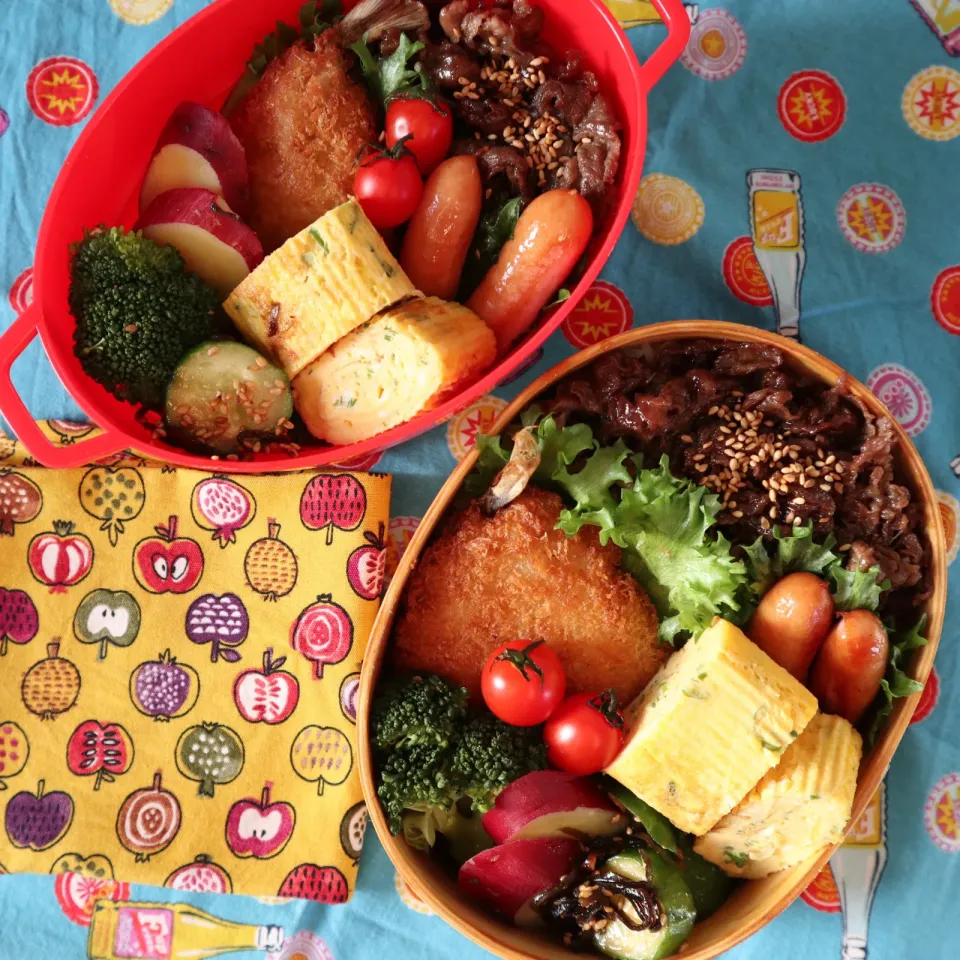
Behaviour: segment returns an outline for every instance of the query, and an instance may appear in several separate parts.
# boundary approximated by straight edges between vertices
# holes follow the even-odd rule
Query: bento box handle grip
[[[667,28],[667,37],[646,61],[640,67],[640,82],[644,92],[648,94],[672,65],[680,56],[687,44],[691,31],[690,15],[681,0],[651,0]]]
[[[85,465],[124,448],[123,440],[107,432],[63,447],[55,446],[44,436],[12,383],[11,368],[15,361],[38,334],[39,308],[38,303],[31,303],[0,337],[0,409],[16,435],[33,458],[46,467],[65,469]]]

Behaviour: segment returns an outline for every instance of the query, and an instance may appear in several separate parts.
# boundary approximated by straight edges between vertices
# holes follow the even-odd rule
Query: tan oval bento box
[[[417,895],[456,930],[495,955],[513,960],[568,960],[573,953],[536,932],[515,927],[462,897],[453,878],[423,853],[410,848],[402,838],[391,835],[377,798],[368,727],[371,700],[389,645],[394,620],[408,577],[477,457],[475,453],[465,458],[445,483],[422,520],[404,554],[385,597],[370,640],[362,669],[358,715],[360,766],[364,794],[374,827],[396,869]],[[789,356],[792,366],[832,386],[844,372],[840,367],[806,347],[771,333],[737,324],[709,321],[675,321],[636,329],[586,349],[557,365],[524,390],[503,412],[489,432],[496,435],[544,391],[574,371],[610,351],[671,340],[703,337],[775,345]],[[803,863],[762,880],[742,882],[719,911],[695,927],[681,954],[684,960],[709,960],[727,951],[767,924],[796,899],[835,851],[833,846]],[[908,672],[917,680],[925,682],[932,668],[943,622],[947,579],[944,535],[935,490],[914,444],[883,405],[863,384],[846,374],[850,392],[875,414],[890,416],[898,439],[897,457],[900,471],[924,509],[924,531],[930,551],[932,594],[926,603],[928,645],[918,650]],[[895,702],[894,712],[874,748],[861,764],[850,827],[856,824],[879,785],[906,730],[920,694]]]

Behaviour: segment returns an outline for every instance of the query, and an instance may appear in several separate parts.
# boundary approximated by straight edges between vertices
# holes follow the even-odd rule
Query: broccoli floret
[[[420,744],[446,747],[452,742],[466,715],[467,691],[436,675],[428,675],[397,679],[391,682],[379,696],[373,707],[374,740],[379,748],[393,748],[408,747]]]
[[[403,812],[409,810],[425,813],[436,810],[438,817],[442,811],[450,811],[461,793],[451,770],[449,750],[432,744],[420,744],[392,752],[381,765],[378,794],[383,804],[392,832],[399,833],[403,827]]]
[[[180,254],[173,246],[160,246],[136,232],[126,232],[121,228],[101,228],[86,232],[84,238],[72,248],[69,306],[77,322],[74,335],[75,352],[86,372],[117,397],[153,409],[162,409],[167,385],[181,359],[192,348],[226,331],[219,293],[187,270]]]
[[[534,727],[516,727],[507,725],[489,712],[472,714],[458,741],[452,757],[452,770],[464,794],[472,799],[474,809],[480,812],[489,810],[498,795],[508,784],[530,772],[546,768],[546,748],[542,741],[540,728]]]

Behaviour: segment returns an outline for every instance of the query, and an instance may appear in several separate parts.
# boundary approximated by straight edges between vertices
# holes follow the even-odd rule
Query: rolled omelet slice
[[[862,738],[845,718],[818,714],[786,750],[780,763],[765,775],[735,809],[695,842],[694,850],[733,877],[757,879],[794,865],[828,845],[840,841],[851,815],[862,748]]]
[[[328,212],[272,253],[232,291],[223,306],[245,339],[280,365],[291,379],[334,343],[386,308],[408,298],[420,296],[355,199],[351,199]]]
[[[817,712],[817,699],[734,625],[718,617],[702,635],[674,653],[641,694],[625,711],[627,733],[624,748],[605,772],[664,815],[681,830],[699,836],[707,833],[722,817],[729,813],[758,781],[781,760],[784,750],[796,739]]]
[[[432,298],[413,300],[388,310],[349,334],[311,363],[293,380],[294,405],[310,432],[318,438],[334,444],[348,444],[372,437],[434,407],[468,381],[473,380],[492,363],[497,349],[493,332],[467,307]]]

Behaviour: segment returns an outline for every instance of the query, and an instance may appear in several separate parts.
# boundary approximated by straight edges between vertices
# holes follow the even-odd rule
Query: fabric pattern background
[[[775,329],[778,321],[771,282],[795,302],[801,339],[870,384],[912,434],[939,492],[952,557],[956,555],[960,489],[960,412],[956,372],[960,366],[960,230],[956,223],[955,183],[960,163],[960,5],[957,0],[880,0],[867,6],[812,0],[767,4],[723,0],[723,6],[689,5],[695,28],[684,56],[651,94],[645,176],[634,214],[599,282],[529,369],[453,421],[366,464],[394,476],[388,571],[443,480],[508,397],[575,349],[635,325],[701,316]],[[951,596],[935,674],[879,796],[847,845],[796,905],[729,955],[737,960],[924,957],[945,960],[960,954],[953,911],[960,864],[960,766],[957,638],[960,609]],[[204,4],[201,0],[19,0],[0,11],[0,215],[0,287],[10,295],[0,306],[0,324],[8,323],[30,298],[30,263],[45,199],[96,91],[100,99],[147,50]],[[221,918],[285,927],[284,958],[366,960],[388,950],[401,959],[485,956],[426,910],[399,881],[374,836],[367,835],[356,896],[344,907],[260,901],[132,886],[132,900],[190,902]],[[87,931],[75,923],[49,876],[0,879],[0,959],[47,953],[84,958]],[[19,386],[35,417],[74,418],[79,415],[36,344],[14,369]],[[802,233],[780,232],[784,219],[755,224],[747,178],[750,171],[774,171],[783,199],[778,212],[802,216]],[[643,58],[664,36],[645,0],[609,0]],[[80,62],[55,89],[71,84],[70,96],[31,102],[28,81],[39,63],[63,56]],[[778,239],[789,244],[797,283],[784,285],[781,268],[761,251]],[[51,84],[64,71],[54,63]]]
[[[185,890],[297,896],[333,903],[345,901],[354,887],[366,820],[357,766],[355,728],[359,671],[383,582],[390,479],[383,475],[302,473],[237,480],[121,457],[110,465],[61,472],[23,465],[0,473],[4,502],[21,493],[27,506],[15,515],[0,504],[5,539],[0,567],[4,624],[0,645],[0,782],[5,794],[4,832],[0,835],[0,861],[9,872],[53,873],[63,891],[79,882],[63,873],[78,867],[82,878],[113,890],[132,881]]]

